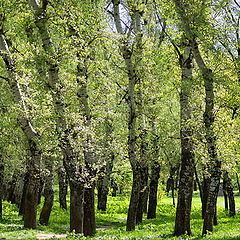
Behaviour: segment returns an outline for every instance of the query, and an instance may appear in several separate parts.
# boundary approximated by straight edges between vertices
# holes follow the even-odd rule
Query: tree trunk
[[[233,190],[231,178],[229,177],[229,173],[226,171],[224,171],[223,177],[225,184],[226,194],[227,192],[227,197],[229,200],[229,212],[230,216],[235,216],[236,214],[235,206],[235,202]]]
[[[160,167],[156,167],[154,170],[155,173],[153,174],[152,172],[150,183],[149,200],[148,210],[147,219],[151,219],[156,218],[156,213],[157,201],[157,197],[158,183]]]
[[[208,177],[203,176],[203,184],[202,191],[203,189],[202,193],[203,197],[202,206],[202,218],[203,220],[206,212],[206,208],[208,196],[208,191],[210,184],[210,178]]]
[[[42,225],[48,225],[49,219],[51,212],[53,204],[54,198],[54,180],[53,182],[54,173],[53,166],[54,162],[54,158],[50,156],[45,156],[45,168],[47,172],[46,173],[44,179],[44,185],[45,183],[44,192],[44,203],[40,216],[39,220]]]
[[[2,208],[3,192],[3,188],[4,172],[4,162],[2,154],[0,152],[0,219],[2,219]]]
[[[223,175],[223,190],[224,200],[225,206],[225,210],[228,211],[228,201],[227,188],[226,177],[225,179]]]
[[[94,198],[94,184],[92,184],[89,188],[85,188],[84,193],[84,223],[83,228],[84,236],[89,236],[93,235],[96,231],[95,215]]]
[[[65,170],[63,166],[60,166],[57,170],[58,175],[59,191],[59,199],[60,207],[63,209],[67,210],[67,204],[66,199],[68,187],[68,181],[67,176]]]
[[[110,175],[111,175],[113,164],[114,154],[112,151],[111,156],[112,159],[109,162],[109,159],[106,163],[104,175],[101,177],[100,178],[98,182],[98,202],[97,209],[99,210],[106,211],[107,199],[108,194],[109,190]]]
[[[148,166],[141,166],[141,172],[140,189],[139,198],[137,210],[136,219],[136,224],[137,224],[141,223],[143,219],[144,205],[146,201],[148,194],[147,190],[148,186]]]
[[[194,168],[196,169],[194,169],[196,180],[199,190],[200,194],[200,198],[203,205],[203,190],[199,179],[197,170],[196,166],[196,164]]]
[[[236,176],[238,188],[239,194],[240,196],[240,184],[238,174],[236,171]]]
[[[181,91],[180,100],[180,104],[181,112],[180,121],[181,127],[180,131],[181,143],[181,165],[179,186],[177,207],[176,214],[175,226],[174,235],[177,236],[183,235],[186,233],[191,236],[190,219],[192,198],[194,177],[194,161],[195,157],[193,147],[191,120],[192,111],[189,102],[191,98],[192,86],[193,57],[190,47],[186,46],[183,54],[180,58],[180,63],[182,71]]]
[[[136,216],[138,204],[139,199],[140,185],[140,180],[141,182],[139,171],[140,173],[140,165],[133,170],[133,179],[131,195],[129,207],[128,209],[127,222],[126,230],[129,231],[135,230],[136,222]]]
[[[84,211],[83,207],[84,195],[84,191],[83,184],[78,182],[74,182],[70,177],[69,181],[70,189],[70,231],[76,230],[75,231],[75,233],[83,233],[83,219]]]
[[[158,183],[160,175],[160,165],[158,160],[159,156],[159,150],[158,137],[157,132],[155,119],[153,119],[152,122],[152,126],[153,146],[153,151],[152,156],[153,158],[151,162],[151,173],[150,177],[149,196],[149,201],[148,210],[147,219],[151,219],[156,218],[157,197],[158,185]]]

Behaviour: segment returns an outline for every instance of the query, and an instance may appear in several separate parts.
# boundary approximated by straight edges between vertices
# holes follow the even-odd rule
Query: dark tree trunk
[[[84,225],[83,227],[84,231],[83,231],[85,236],[89,236],[93,235],[96,231],[95,215],[94,198],[94,185],[93,185],[89,188],[85,188],[84,193]]]
[[[111,175],[113,164],[114,155],[112,152],[112,158],[111,162],[107,161],[104,175],[100,177],[99,181],[98,182],[98,202],[97,209],[99,210],[106,211],[107,202],[107,198],[109,190],[110,175]]]
[[[202,200],[203,198],[202,205],[202,218],[203,220],[206,212],[206,208],[208,195],[208,190],[210,185],[210,181],[209,177],[205,177],[204,175],[203,180],[202,195]]]
[[[0,219],[2,219],[2,208],[3,192],[3,188],[4,172],[4,162],[2,154],[0,152]]]
[[[54,181],[53,183],[54,172],[53,168],[54,160],[52,157],[48,156],[47,156],[45,160],[45,167],[47,171],[47,174],[46,172],[44,180],[45,178],[44,184],[45,182],[44,193],[44,204],[40,215],[40,219],[39,220],[42,225],[46,225],[47,226],[49,221],[50,215],[51,213],[54,200]]]
[[[223,177],[223,190],[224,200],[225,206],[225,210],[228,211],[228,201],[227,188],[226,183],[227,185],[226,180],[227,179]]]
[[[43,193],[44,184],[44,180],[42,175],[41,173],[40,180],[39,190],[38,197],[38,204],[42,203],[41,202],[41,198]]]
[[[149,199],[148,211],[147,218],[150,219],[156,218],[156,213],[157,201],[157,197],[158,183],[160,167],[157,169],[156,170],[156,174],[153,178],[153,176],[151,176],[150,184]],[[159,172],[158,170],[159,168]],[[158,175],[157,173],[158,171]]]
[[[155,119],[153,119],[152,122],[153,150],[151,165],[150,185],[149,188],[149,201],[147,218],[150,219],[156,218],[157,196],[158,186],[158,183],[160,175],[160,165],[158,160],[159,154],[159,148],[157,131],[156,126]]]
[[[117,189],[118,191],[117,185],[114,179],[112,177],[111,181],[112,193],[112,197],[116,197],[117,195]]]
[[[240,196],[240,184],[238,174],[236,171],[236,176],[238,188],[239,194]]]
[[[199,189],[201,201],[202,205],[203,203],[203,190],[199,179],[197,170],[196,166],[196,164],[194,168],[196,169],[194,169],[196,181]]]
[[[127,225],[126,230],[129,231],[135,230],[136,220],[137,209],[138,205],[140,188],[141,175],[139,174],[140,172],[140,167],[139,164],[137,168],[136,166],[133,170],[133,179],[131,195],[129,207],[128,212],[127,221]]]
[[[27,166],[28,182],[26,187],[26,191],[24,203],[24,227],[34,229],[36,229],[37,225],[37,214],[38,198],[39,194],[40,176],[41,157],[41,153],[37,148],[36,144],[34,141],[30,140],[29,145],[31,156],[28,160],[27,162]]]
[[[60,166],[57,170],[58,177],[59,189],[59,199],[60,207],[63,209],[67,210],[67,204],[66,199],[68,187],[68,182],[67,175],[63,166]]]
[[[195,178],[194,183],[194,191],[197,191],[197,180]]]
[[[181,93],[180,98],[180,102],[181,114],[180,118],[181,126],[180,132],[181,142],[181,165],[179,186],[177,207],[176,214],[175,226],[174,235],[178,236],[186,234],[191,235],[190,220],[192,197],[193,192],[194,172],[194,163],[195,157],[193,147],[192,133],[191,122],[191,117],[192,113],[189,101],[191,100],[192,84],[193,58],[190,46],[186,46],[183,54],[180,58],[180,64],[182,71]]]
[[[105,135],[104,150],[105,156],[104,158],[106,162],[103,168],[102,169],[102,174],[99,178],[98,183],[98,200],[97,209],[99,210],[106,211],[107,202],[107,198],[109,190],[109,186],[110,178],[112,172],[114,157],[114,153],[111,149],[112,140],[111,133],[113,132],[113,128],[111,123],[111,119],[108,117],[106,117],[105,122]]]
[[[229,174],[226,170],[225,172],[224,170],[223,179],[225,183],[226,194],[228,199],[229,199],[229,212],[230,216],[235,216],[236,214],[235,206],[235,202],[233,190],[231,178],[230,179]]]
[[[143,219],[144,205],[146,201],[147,197],[148,179],[148,166],[144,166],[146,167],[141,167],[141,177],[140,188],[139,199],[137,209],[136,220],[136,224],[137,224],[141,223]]]
[[[171,191],[172,189],[171,193],[172,191],[172,201],[174,207],[175,205],[175,198],[174,193],[175,195],[174,190],[174,181],[172,181]]]
[[[83,184],[80,182],[75,182],[70,179],[69,181],[70,189],[70,231],[76,230],[74,231],[77,233],[83,233],[83,222],[84,208],[83,210],[84,193]]]
[[[19,213],[20,217],[22,215],[24,218],[24,214],[25,198],[27,186],[29,179],[28,179],[29,177],[27,173],[24,174],[24,179],[23,188],[21,202],[19,208]]]

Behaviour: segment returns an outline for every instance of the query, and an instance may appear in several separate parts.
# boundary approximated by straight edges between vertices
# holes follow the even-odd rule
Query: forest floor
[[[171,240],[176,239],[191,239],[198,240],[202,239],[223,240],[240,240],[240,197],[235,197],[236,203],[237,215],[231,218],[228,213],[224,210],[224,202],[223,197],[218,197],[218,225],[214,227],[214,232],[202,237],[201,234],[203,221],[201,218],[201,202],[198,193],[194,193],[191,218],[191,227],[193,235],[192,237],[185,236],[178,238],[173,236],[175,214],[176,208],[173,206],[171,198],[166,196],[159,200],[157,211],[157,219],[145,220],[137,226],[135,231],[130,232],[126,232],[125,228],[128,206],[129,201],[127,197],[109,197],[108,201],[107,212],[96,211],[96,217],[97,231],[94,237],[90,238],[93,240],[113,240],[122,239],[126,240],[131,239],[167,239]],[[18,211],[17,207],[6,202],[3,203],[3,218],[0,222],[0,240],[5,239],[64,239],[71,240],[88,239],[79,234],[69,233],[69,210],[64,210],[60,209],[58,201],[56,199],[50,219],[49,226],[45,226],[39,225],[37,230],[30,230],[24,229],[22,219],[18,215]],[[38,209],[41,210],[41,204]]]

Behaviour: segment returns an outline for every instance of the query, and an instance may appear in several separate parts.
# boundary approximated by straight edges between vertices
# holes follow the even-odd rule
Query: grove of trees
[[[239,179],[240,73],[240,3],[235,0],[70,0],[0,0],[0,112],[1,116],[0,153],[0,217],[2,217],[2,200],[19,205],[19,214],[24,216],[24,228],[36,229],[38,221],[44,225],[48,224],[54,200],[54,184],[59,184],[59,201],[62,208],[67,210],[66,197],[69,185],[70,197],[70,230],[89,236],[96,232],[95,207],[95,196],[97,192],[97,210],[106,211],[109,191],[115,196],[117,191],[130,193],[126,230],[131,232],[143,219],[143,213],[147,211],[147,219],[156,218],[157,196],[159,184],[167,187],[167,191],[171,191],[175,205],[174,190],[178,192],[174,236],[191,235],[191,208],[194,183],[198,184],[202,205],[203,235],[214,231],[214,226],[217,222],[217,199],[220,183],[222,182],[226,208],[231,216],[235,215],[234,187],[240,189]],[[37,208],[43,194],[45,200],[38,220]]]

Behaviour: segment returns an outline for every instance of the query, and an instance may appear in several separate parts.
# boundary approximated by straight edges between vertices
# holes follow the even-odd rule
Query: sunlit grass
[[[195,192],[192,203],[191,227],[193,235],[192,237],[184,236],[179,238],[173,237],[174,222],[176,209],[173,205],[171,197],[165,197],[158,203],[157,214],[157,219],[147,220],[144,214],[144,221],[136,227],[136,231],[126,232],[125,228],[129,201],[128,197],[108,197],[107,212],[97,211],[96,209],[96,223],[98,228],[104,226],[110,226],[110,228],[98,230],[94,237],[92,239],[171,239],[210,239],[214,240],[231,239],[235,240],[240,239],[240,214],[238,211],[236,216],[231,218],[224,209],[224,201],[223,197],[218,197],[218,225],[214,227],[214,233],[201,237],[203,221],[201,218],[201,202],[197,193]],[[57,195],[55,201],[50,219],[49,226],[38,225],[38,230],[30,230],[24,229],[22,217],[18,215],[18,209],[17,207],[6,202],[3,203],[3,218],[0,223],[0,239],[36,239],[36,235],[39,233],[57,233],[55,234],[66,233],[69,231],[69,210],[61,210]],[[69,234],[68,239],[86,239],[81,235]],[[236,208],[240,210],[240,198],[236,196]],[[40,203],[39,212],[42,206]]]

